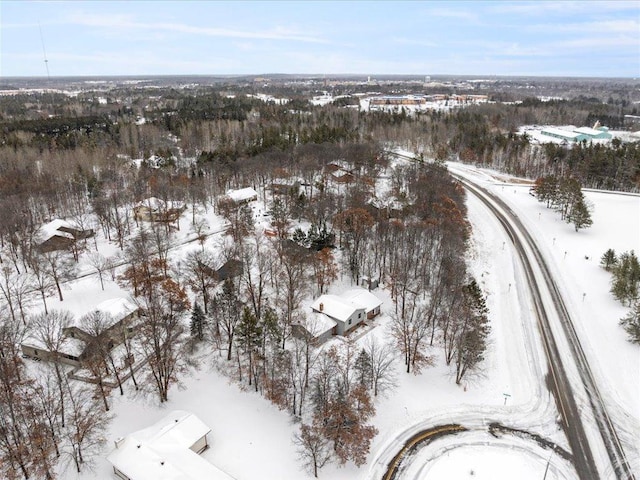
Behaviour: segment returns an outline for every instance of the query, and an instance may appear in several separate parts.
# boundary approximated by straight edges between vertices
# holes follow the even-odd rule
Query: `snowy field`
[[[400,360],[397,364],[397,388],[376,402],[377,413],[373,422],[380,432],[372,443],[368,464],[362,467],[326,465],[319,477],[339,480],[380,478],[388,462],[388,455],[401,447],[398,441],[417,429],[454,421],[473,427],[494,420],[534,432],[564,448],[569,448],[555,420],[555,406],[544,387],[541,373],[546,369],[535,324],[528,307],[529,297],[508,240],[497,222],[475,198],[469,197],[468,206],[473,232],[469,264],[487,297],[492,329],[483,371],[456,387],[450,368],[443,364],[441,349],[433,347],[434,365],[418,376],[404,374]],[[455,166],[480,179],[512,205],[533,232],[553,266],[573,317],[580,320],[577,327],[614,421],[626,430],[627,438],[640,438],[640,349],[628,343],[618,321],[627,311],[609,295],[609,274],[599,266],[599,257],[608,248],[640,251],[640,197],[589,192],[585,196],[594,204],[593,228],[577,232],[528,194],[528,186],[508,184],[496,175],[469,170],[467,166]],[[137,394],[128,383],[122,397],[114,390],[111,399],[114,418],[109,427],[106,446],[94,472],[83,472],[79,477],[68,469],[61,477],[67,479],[116,479],[106,458],[117,438],[149,426],[176,408],[192,412],[211,428],[210,447],[202,456],[237,480],[313,478],[300,467],[292,438],[298,427],[289,415],[252,391],[243,391],[216,370],[209,351],[199,352],[198,368],[183,379],[181,387],[170,389],[168,403],[159,407],[156,397]],[[540,478],[549,464],[548,479],[572,479],[575,475],[565,461],[530,442],[511,440],[491,441],[479,430],[463,436],[435,442],[415,458],[402,478],[426,480],[441,478],[463,479]],[[96,275],[89,275],[67,286],[64,302],[49,298],[50,308],[66,308],[79,315],[101,301],[127,294],[107,278],[103,292]],[[367,333],[358,340],[363,342],[370,334],[390,341],[387,326],[392,305],[387,291],[381,288],[374,293],[383,300],[382,314]],[[182,218],[176,244],[192,239],[189,210]],[[223,221],[211,213],[197,212],[208,220],[211,232],[221,231]],[[172,251],[175,260],[200,245],[192,242]],[[263,219],[264,205],[257,201],[253,206],[256,218]],[[330,293],[338,293],[351,285],[338,282],[330,288]],[[214,233],[205,246],[215,249],[221,236]]]

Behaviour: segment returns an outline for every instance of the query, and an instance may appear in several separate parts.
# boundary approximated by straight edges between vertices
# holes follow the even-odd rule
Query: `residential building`
[[[151,426],[132,433],[115,441],[116,448],[106,459],[112,464],[115,475],[121,480],[233,480],[230,476],[200,456],[209,446],[208,436],[212,430],[192,413],[178,410],[172,412]]]
[[[134,218],[139,221],[160,222],[172,223],[178,220],[182,213],[186,210],[186,206],[183,202],[173,201],[165,201],[155,197],[151,197],[138,203],[133,209]]]
[[[251,202],[257,200],[258,196],[257,192],[251,187],[234,190],[228,190],[225,196],[229,201],[237,206]]]
[[[314,312],[325,315],[336,324],[332,334],[341,335],[345,335],[367,319],[372,319],[380,313],[380,307],[382,303],[374,294],[363,288],[355,288],[343,293],[340,295],[334,295],[326,294],[322,295],[312,303],[311,308]]]
[[[40,228],[37,234],[39,241],[38,246],[38,250],[43,253],[62,250],[69,250],[73,248],[77,241],[91,237],[96,233],[91,229],[82,229],[67,221],[60,219],[55,219]]]
[[[95,354],[97,345],[107,345],[111,349],[123,342],[125,329],[133,335],[138,318],[139,308],[135,303],[125,298],[113,298],[100,303],[93,310],[102,312],[113,322],[98,337],[85,331],[82,325],[69,325],[62,330],[65,338],[59,351],[50,351],[47,346],[42,344],[38,338],[32,335],[26,338],[21,347],[22,352],[25,357],[47,361],[56,361],[74,366],[81,366],[84,361]]]

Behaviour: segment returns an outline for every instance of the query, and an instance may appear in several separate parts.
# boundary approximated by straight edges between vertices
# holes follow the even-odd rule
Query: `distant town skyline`
[[[303,74],[359,74],[543,76],[640,77],[640,1],[537,1],[371,2],[287,1],[273,2],[183,1],[0,1],[0,76],[47,76],[47,69],[51,76],[160,75]]]

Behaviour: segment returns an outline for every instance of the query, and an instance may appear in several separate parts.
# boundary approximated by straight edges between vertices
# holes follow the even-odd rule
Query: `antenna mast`
[[[45,46],[41,27],[40,22],[38,22],[39,29],[42,46],[45,65],[47,74],[47,79],[50,80],[50,77],[48,65],[48,60],[46,54]]]

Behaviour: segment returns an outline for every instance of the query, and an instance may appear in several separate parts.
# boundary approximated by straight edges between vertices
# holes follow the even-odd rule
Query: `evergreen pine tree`
[[[610,271],[614,268],[617,263],[617,257],[614,249],[608,249],[601,258],[601,265],[606,271]]]
[[[308,248],[309,244],[307,240],[307,236],[304,232],[300,227],[297,227],[294,231],[292,235],[292,240],[297,244],[304,247]]]
[[[464,376],[469,370],[473,370],[482,362],[486,348],[486,340],[489,334],[490,330],[488,323],[488,310],[485,299],[480,288],[474,279],[468,285],[464,287],[464,298],[466,315],[457,341],[456,368],[456,383],[459,384]]]
[[[258,391],[258,374],[256,353],[258,353],[262,344],[263,336],[263,328],[259,320],[251,311],[248,307],[244,307],[241,319],[237,327],[236,336],[236,341],[244,354],[247,358],[249,371],[248,380],[249,385],[255,384],[255,390]]]
[[[570,209],[566,219],[568,223],[573,223],[576,232],[582,228],[586,228],[592,225],[591,215],[588,207],[581,192],[580,191]]]
[[[204,339],[204,327],[206,322],[205,315],[202,309],[196,302],[192,310],[190,325],[191,336],[195,338],[200,341]]]
[[[372,363],[371,358],[364,348],[362,349],[356,359],[355,364],[355,369],[357,373],[357,379],[358,383],[368,389],[372,386]]]
[[[640,264],[633,250],[621,254],[616,265],[613,270],[613,275],[611,291],[615,298],[623,303],[631,303],[638,298],[640,287]]]
[[[629,336],[629,340],[633,343],[640,344],[640,301],[636,301],[634,306],[627,316],[622,318],[620,321],[621,326],[623,327]]]

